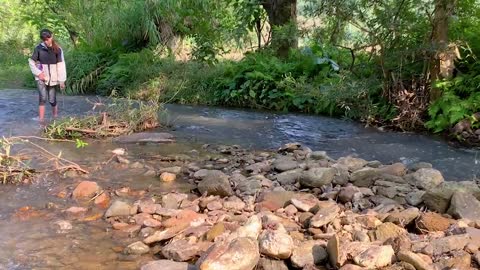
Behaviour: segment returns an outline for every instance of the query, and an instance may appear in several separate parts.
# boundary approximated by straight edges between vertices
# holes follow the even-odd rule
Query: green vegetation
[[[0,28],[6,34],[0,38],[1,58],[0,87],[17,86],[22,82],[30,87],[32,83],[25,62],[35,43],[38,30],[45,27],[52,29],[66,53],[68,73],[68,93],[109,95],[113,92],[125,97],[166,102],[244,107],[260,109],[324,114],[355,119],[374,125],[384,125],[403,130],[427,129],[436,132],[450,131],[458,122],[469,121],[471,135],[479,125],[474,114],[479,112],[479,68],[476,57],[480,51],[480,0],[383,0],[379,1],[357,0],[143,0],[136,1],[67,0],[0,0],[8,8],[1,11],[3,18]]]

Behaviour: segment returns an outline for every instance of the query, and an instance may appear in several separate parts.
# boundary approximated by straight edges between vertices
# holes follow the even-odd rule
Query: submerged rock
[[[128,135],[119,136],[113,140],[114,142],[123,143],[171,143],[175,142],[175,137],[171,134],[167,133],[151,132],[141,132],[139,133],[135,133]]]
[[[89,199],[91,198],[100,191],[100,188],[96,182],[90,181],[81,181],[73,191],[72,196],[75,199]]]
[[[140,255],[148,253],[150,250],[150,248],[142,242],[141,241],[137,241],[137,242],[131,244],[125,248],[124,252],[125,254]]]
[[[138,210],[138,206],[137,205],[133,205],[133,206],[125,202],[118,200],[116,200],[108,209],[105,214],[105,217],[126,216],[128,216],[136,214]]]

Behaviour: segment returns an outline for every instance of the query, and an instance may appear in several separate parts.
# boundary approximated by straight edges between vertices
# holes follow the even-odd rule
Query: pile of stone
[[[478,268],[480,263],[480,186],[474,182],[446,182],[440,172],[427,163],[420,163],[407,167],[400,163],[387,165],[354,157],[344,157],[334,161],[325,152],[313,151],[297,143],[284,145],[277,153],[267,152],[254,153],[235,147],[220,147],[214,150],[223,156],[184,164],[184,166],[157,169],[161,182],[189,180],[198,187],[190,193],[142,194],[142,198],[132,202],[122,198],[113,199],[104,216],[114,229],[126,232],[135,240],[123,250],[124,254],[135,256],[153,256],[157,259],[143,265],[142,270],[171,269],[230,270],[335,269],[467,269]],[[98,188],[93,186],[88,196],[98,193]]]

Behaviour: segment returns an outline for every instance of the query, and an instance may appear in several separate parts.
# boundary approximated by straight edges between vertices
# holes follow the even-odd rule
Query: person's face
[[[42,39],[45,43],[47,46],[51,46],[52,44],[52,42],[53,36],[48,34],[46,36],[45,34],[42,38]]]

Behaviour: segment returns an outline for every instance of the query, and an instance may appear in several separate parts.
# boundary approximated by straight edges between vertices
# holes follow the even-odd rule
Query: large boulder
[[[423,168],[418,170],[409,176],[408,178],[411,184],[421,189],[428,190],[432,188],[436,187],[441,184],[444,180],[443,176],[440,171],[430,168]]]
[[[300,182],[303,186],[310,187],[321,187],[328,184],[332,183],[336,173],[336,170],[333,168],[326,168],[321,167],[317,168],[312,168],[308,170],[303,172],[301,178],[300,177]]]
[[[198,189],[201,194],[216,195],[224,197],[232,195],[233,191],[230,184],[228,176],[223,173],[224,172],[214,170],[208,171],[203,171],[201,170],[197,172],[195,177],[202,179],[198,185]]]
[[[259,261],[260,258],[258,244],[256,240],[248,237],[242,237],[231,240],[233,241],[226,241],[217,243],[208,250],[205,253],[197,262],[197,267],[201,270],[222,270],[226,269],[233,270],[253,270]]]
[[[445,182],[434,188],[427,189],[422,198],[425,204],[429,209],[440,213],[444,213],[448,210],[450,203],[452,197],[455,192],[466,192],[470,193],[478,199],[480,199],[480,188],[475,182],[471,181],[462,181],[458,182]]]
[[[480,201],[475,198],[472,194],[464,192],[455,192],[452,197],[450,207],[448,213],[454,217],[459,219],[480,220]]]

